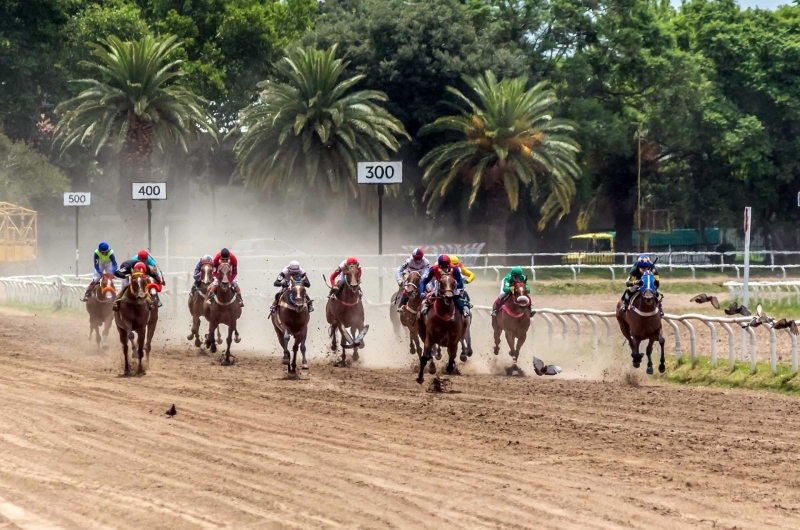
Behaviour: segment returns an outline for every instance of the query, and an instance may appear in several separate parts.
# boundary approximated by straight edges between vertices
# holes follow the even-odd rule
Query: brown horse
[[[369,328],[364,325],[365,316],[363,304],[361,298],[359,273],[357,266],[350,266],[344,272],[345,278],[337,297],[329,298],[326,307],[326,316],[330,329],[329,334],[332,340],[331,349],[337,353],[337,329],[341,335],[342,355],[340,361],[343,365],[346,361],[346,349],[353,349],[352,357],[354,361],[359,361],[359,349],[364,347],[363,339]]]
[[[138,360],[137,375],[144,374],[143,361],[146,329],[150,318],[150,302],[147,296],[148,288],[147,279],[144,274],[138,273],[130,276],[130,286],[125,295],[120,300],[120,308],[115,314],[115,320],[123,350],[125,366],[125,375],[130,375],[130,367],[128,357],[128,341],[133,342],[135,333],[137,344],[137,356]]]
[[[147,289],[152,299],[154,299],[150,313],[150,318],[147,325],[146,339],[144,349],[147,364],[149,364],[149,356],[151,349],[151,345],[152,339],[156,330],[159,317],[159,309],[156,297],[160,291],[161,286],[155,278],[147,276],[147,282],[148,280]]]
[[[90,318],[90,329],[88,337],[90,340],[94,331],[98,352],[101,348],[101,340],[100,327],[103,326],[102,340],[103,344],[102,349],[108,349],[107,340],[113,318],[113,312],[112,308],[113,302],[116,298],[116,292],[114,284],[114,276],[109,274],[104,274],[99,282],[93,289],[91,295],[86,302],[86,309]]]
[[[390,311],[390,318],[394,327],[395,333],[399,335],[401,325],[409,330],[409,354],[422,354],[422,348],[417,323],[422,303],[422,299],[419,292],[419,286],[421,282],[421,273],[418,271],[411,271],[406,278],[404,288],[408,294],[409,299],[405,309],[402,313],[398,314],[396,308],[401,296],[402,290],[393,295],[389,309]]]
[[[206,347],[210,349],[212,353],[216,353],[217,349],[214,337],[220,324],[226,325],[228,329],[225,356],[222,365],[231,365],[230,347],[233,339],[238,344],[241,340],[237,328],[237,322],[242,313],[242,309],[238,302],[235,291],[229,279],[233,267],[228,263],[221,263],[218,268],[219,284],[214,298],[211,304],[204,304],[204,315],[209,324],[209,331],[206,337]]]
[[[467,329],[467,321],[457,307],[455,301],[456,282],[452,274],[442,273],[439,279],[438,296],[429,296],[434,302],[425,315],[417,319],[417,323],[419,334],[424,340],[424,350],[420,358],[420,368],[417,382],[421,384],[424,380],[423,374],[427,362],[431,363],[429,371],[432,375],[437,371],[432,356],[432,352],[434,345],[447,349],[449,358],[446,368],[447,374],[458,373],[455,363],[455,359],[458,347]],[[460,357],[462,362],[467,361],[467,355],[463,350]]]
[[[658,342],[661,350],[659,373],[665,373],[664,339],[662,335],[662,318],[656,291],[654,276],[648,270],[639,282],[640,288],[638,293],[633,296],[627,311],[621,312],[622,300],[617,304],[616,315],[621,331],[631,348],[631,354],[634,368],[639,368],[643,357],[639,352],[641,342],[648,341],[646,352],[648,360],[647,374],[653,374],[653,365],[651,357],[654,342]]]
[[[196,347],[201,347],[203,343],[200,339],[199,332],[202,316],[204,319],[204,308],[210,286],[213,282],[214,265],[210,262],[201,263],[200,278],[200,284],[197,290],[193,292],[188,302],[188,306],[192,317],[191,333],[186,340],[190,340],[194,339]],[[221,335],[218,328],[217,333],[217,344],[222,344]]]
[[[288,374],[292,377],[296,376],[296,362],[298,347],[302,354],[302,370],[308,370],[308,365],[306,357],[306,340],[310,316],[306,302],[306,291],[302,280],[292,280],[288,288],[279,298],[277,310],[271,316],[274,329],[284,352],[283,364],[287,366]],[[294,337],[293,356],[290,360],[288,347],[292,337]]]
[[[532,310],[529,297],[524,282],[516,282],[504,304],[497,310],[497,316],[492,317],[492,325],[494,333],[494,354],[499,355],[501,334],[505,333],[505,337],[510,349],[509,354],[512,358],[512,366],[506,369],[507,375],[513,375],[515,371],[523,377],[525,372],[518,366],[518,359],[522,345],[525,343],[531,323]]]

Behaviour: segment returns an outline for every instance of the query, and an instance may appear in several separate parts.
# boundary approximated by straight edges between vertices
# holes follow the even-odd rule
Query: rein
[[[510,313],[512,312],[508,309],[507,305],[504,304],[501,308],[506,314],[513,318],[520,318],[525,315],[523,314],[525,313],[521,312],[518,314]]]

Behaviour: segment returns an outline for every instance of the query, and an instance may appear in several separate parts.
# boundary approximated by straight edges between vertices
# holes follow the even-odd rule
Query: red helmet
[[[358,265],[360,265],[359,264],[358,260],[354,257],[348,257],[345,263],[345,266]]]
[[[149,253],[145,250],[140,250],[137,255],[138,260],[142,262],[146,262],[147,261],[149,257]]]
[[[147,270],[146,264],[139,262],[134,267],[133,271],[136,272],[145,273]]]
[[[422,248],[416,248],[412,253],[412,257],[417,260],[422,259],[424,256],[424,252]]]

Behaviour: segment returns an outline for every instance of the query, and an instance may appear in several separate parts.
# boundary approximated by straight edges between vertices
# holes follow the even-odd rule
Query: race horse
[[[128,354],[128,341],[133,342],[135,333],[138,364],[137,369],[137,375],[144,375],[143,361],[146,329],[151,315],[150,302],[148,298],[148,288],[147,277],[141,273],[136,273],[130,276],[130,287],[120,301],[120,306],[115,315],[115,320],[123,350],[124,360],[124,375],[130,375],[130,368]]]
[[[346,362],[346,349],[353,349],[352,357],[353,361],[359,361],[359,349],[364,347],[363,339],[370,327],[364,325],[365,318],[363,304],[361,299],[359,274],[357,266],[350,266],[344,270],[344,283],[337,297],[330,297],[327,302],[326,309],[326,318],[330,327],[329,334],[331,338],[331,348],[336,354],[337,350],[337,329],[341,336],[342,355],[340,361],[343,366]]]
[[[162,287],[155,278],[147,276],[147,288],[153,302],[151,305],[150,317],[147,325],[146,338],[144,350],[147,363],[149,363],[149,356],[151,349],[152,338],[154,336],[159,318],[159,310],[157,296],[161,291]]]
[[[638,283],[639,289],[632,297],[627,311],[621,311],[622,301],[617,304],[616,315],[621,331],[631,348],[631,354],[634,368],[639,368],[643,357],[639,352],[640,343],[648,341],[646,352],[648,360],[647,374],[653,374],[653,365],[651,357],[654,342],[658,342],[661,350],[659,373],[665,373],[664,339],[662,335],[662,318],[654,276],[651,271],[646,271]]]
[[[525,342],[531,324],[532,310],[529,297],[524,282],[516,282],[504,303],[498,308],[496,316],[492,317],[492,326],[494,334],[494,354],[498,356],[500,349],[500,342],[503,332],[510,349],[509,354],[512,358],[512,366],[506,369],[507,375],[513,375],[515,371],[523,377],[525,372],[518,366],[518,359],[521,348]]]
[[[451,273],[442,273],[439,279],[438,295],[429,295],[432,305],[425,315],[421,315],[417,320],[418,333],[424,342],[424,349],[420,357],[420,367],[417,382],[421,384],[424,380],[424,372],[427,362],[431,363],[429,373],[436,374],[436,368],[432,356],[434,346],[446,348],[448,353],[448,362],[446,368],[448,374],[459,373],[455,364],[455,359],[458,347],[466,332],[468,323],[455,303],[456,280]],[[463,363],[467,360],[467,355],[463,350],[460,358]]]
[[[206,339],[206,347],[213,353],[217,353],[217,346],[214,340],[215,334],[218,330],[219,325],[226,325],[228,329],[225,356],[221,364],[226,365],[231,365],[231,355],[230,351],[232,340],[238,344],[241,340],[237,327],[237,322],[242,314],[242,308],[238,303],[235,290],[231,284],[230,277],[232,266],[228,263],[221,263],[218,268],[219,284],[211,304],[204,303],[204,315],[209,324],[209,329]]]
[[[306,302],[306,293],[305,286],[302,280],[289,280],[292,282],[278,300],[278,307],[271,317],[275,332],[283,349],[283,364],[287,366],[289,377],[296,377],[296,362],[298,347],[302,354],[302,370],[308,370],[308,365],[306,357],[306,341],[310,316]],[[289,348],[289,343],[292,337],[294,338],[293,355],[290,359]]]
[[[214,267],[211,262],[206,262],[201,264],[200,277],[200,283],[197,290],[193,293],[188,302],[188,306],[192,317],[191,333],[186,340],[190,340],[194,339],[196,347],[201,347],[204,343],[200,340],[199,333],[201,322],[201,317],[205,318],[204,312],[204,308],[208,295],[209,289],[214,279],[213,277]],[[220,331],[217,328],[217,345],[222,343]]]
[[[114,286],[114,276],[109,274],[104,274],[101,278],[100,282],[94,287],[90,296],[86,302],[86,309],[90,318],[90,329],[88,337],[91,340],[93,332],[95,334],[98,353],[101,348],[101,340],[100,327],[103,326],[102,340],[103,344],[102,348],[107,350],[108,346],[107,341],[114,313],[112,309],[113,302],[116,298],[116,290]]]
[[[396,310],[402,291],[399,291],[392,296],[390,307],[390,318],[394,328],[395,334],[399,335],[400,331],[401,325],[407,329],[409,333],[409,353],[421,355],[423,350],[417,325],[417,321],[419,317],[422,301],[419,291],[419,287],[422,278],[420,271],[411,271],[405,279],[404,288],[408,294],[408,302],[402,313],[398,313]]]

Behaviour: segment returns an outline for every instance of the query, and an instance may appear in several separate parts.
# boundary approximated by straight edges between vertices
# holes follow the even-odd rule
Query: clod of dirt
[[[445,378],[440,378],[439,376],[435,376],[429,383],[427,391],[433,393],[449,393],[452,389],[452,383],[449,379]]]
[[[625,373],[623,381],[627,386],[636,387],[640,387],[640,377],[638,373],[634,371],[630,370]]]

